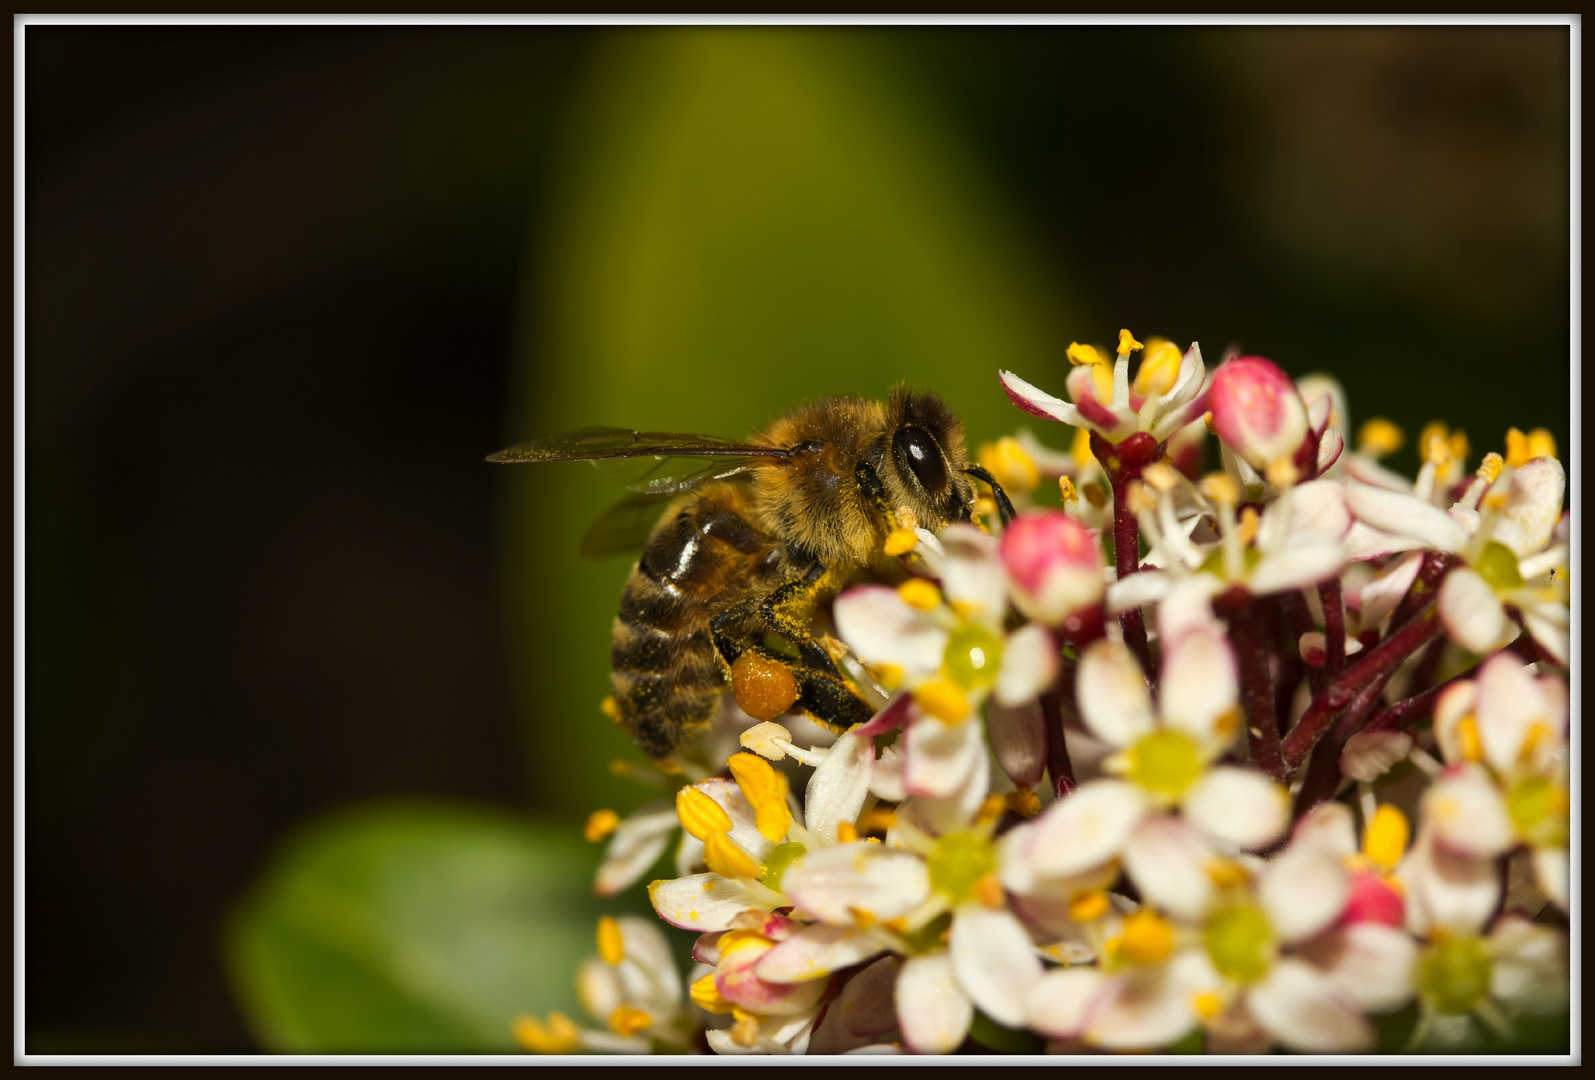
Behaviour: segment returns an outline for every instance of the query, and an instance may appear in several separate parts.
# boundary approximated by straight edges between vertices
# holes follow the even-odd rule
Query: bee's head
[[[937,395],[900,386],[891,391],[887,409],[890,434],[885,456],[891,464],[882,474],[895,503],[910,506],[925,526],[935,528],[951,522],[969,520],[974,506],[974,488],[965,473],[967,462],[962,422]]]

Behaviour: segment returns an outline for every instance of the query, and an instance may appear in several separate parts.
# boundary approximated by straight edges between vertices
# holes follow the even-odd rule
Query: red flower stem
[[[1339,761],[1347,742],[1359,729],[1376,704],[1390,676],[1385,674],[1364,687],[1341,714],[1331,733],[1311,751],[1311,758],[1294,806],[1294,815],[1297,820],[1316,805],[1335,796],[1342,780]]]
[[[1319,694],[1284,740],[1282,750],[1286,768],[1292,771],[1301,765],[1328,729],[1334,715],[1349,704],[1359,691],[1375,680],[1392,673],[1414,651],[1428,642],[1439,631],[1440,619],[1432,600],[1422,612],[1384,640],[1365,652],[1360,660],[1331,681],[1326,689]]]
[[[1280,735],[1263,623],[1258,608],[1245,593],[1236,590],[1222,599],[1220,605],[1228,616],[1230,633],[1238,662],[1242,703],[1247,723],[1248,743],[1251,760],[1276,780],[1285,777],[1284,759],[1281,754]]]
[[[1363,730],[1370,731],[1400,731],[1410,729],[1432,715],[1434,703],[1453,684],[1477,678],[1479,668],[1474,667],[1422,692],[1391,705],[1374,716]],[[1494,655],[1512,654],[1530,662],[1539,659],[1534,655],[1526,655],[1522,645],[1525,637],[1521,637]],[[1431,646],[1443,643],[1443,639],[1437,639]],[[1532,643],[1528,651],[1532,653]]]
[[[1110,483],[1114,512],[1114,543],[1116,579],[1122,581],[1139,570],[1139,526],[1135,513],[1128,504],[1128,494],[1131,484],[1138,481],[1144,468],[1162,456],[1163,446],[1144,432],[1135,433],[1118,443],[1111,443],[1093,431],[1089,437],[1092,454],[1102,466]],[[1125,644],[1137,658],[1148,681],[1156,682],[1142,611],[1136,606],[1119,615]]]
[[[1338,675],[1344,666],[1346,658],[1345,623],[1341,583],[1337,576],[1320,583],[1318,589],[1325,620],[1326,658],[1325,670],[1330,677]]]
[[[1051,780],[1055,796],[1060,799],[1071,793],[1077,786],[1067,748],[1062,716],[1061,695],[1056,687],[1042,695],[1040,702],[1043,714],[1047,743],[1046,757],[1048,774]],[[1072,684],[1072,672],[1068,678]]]
[[[1424,555],[1414,582],[1392,616],[1389,625],[1393,627],[1404,626],[1426,604],[1433,600],[1438,591],[1441,580],[1458,561],[1456,557],[1448,553],[1439,551],[1428,551]]]

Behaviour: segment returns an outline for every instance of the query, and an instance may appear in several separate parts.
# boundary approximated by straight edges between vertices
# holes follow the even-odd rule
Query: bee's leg
[[[875,715],[877,709],[861,697],[842,677],[806,668],[792,669],[800,688],[797,704],[800,709],[825,725],[841,731],[866,722]]]
[[[733,629],[758,616],[760,599],[756,597],[738,603],[720,612],[710,620],[711,637],[722,666],[729,673],[730,665],[751,646],[745,634],[737,634]]]
[[[965,466],[964,472],[986,483],[992,490],[1002,524],[1006,526],[1017,514],[1009,498],[990,472],[980,465],[971,464]]]
[[[833,660],[808,630],[808,619],[813,610],[817,595],[832,585],[828,574],[813,582],[803,579],[788,579],[758,601],[757,613],[764,626],[790,643],[797,649],[805,667],[840,679],[840,674]]]
[[[876,471],[869,461],[861,459],[855,467],[855,478],[863,495],[876,509],[885,525],[887,532],[896,527],[897,523],[895,512],[884,486]]]

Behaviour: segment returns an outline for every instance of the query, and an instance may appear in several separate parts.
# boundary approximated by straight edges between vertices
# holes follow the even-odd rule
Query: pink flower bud
[[[1224,363],[1215,371],[1209,403],[1215,432],[1247,463],[1260,470],[1280,459],[1291,459],[1296,455],[1309,433],[1307,409],[1293,382],[1277,365],[1262,357],[1240,357]]]
[[[1352,875],[1350,882],[1350,895],[1340,920],[1342,924],[1370,922],[1399,927],[1403,926],[1405,921],[1404,899],[1399,889],[1382,875],[1374,872],[1362,872]]]
[[[1000,553],[1011,583],[1014,603],[1029,618],[1050,625],[1059,625],[1070,615],[1099,603],[1105,592],[1101,556],[1095,536],[1075,519],[1057,510],[1026,511],[1007,526],[1002,535]]]

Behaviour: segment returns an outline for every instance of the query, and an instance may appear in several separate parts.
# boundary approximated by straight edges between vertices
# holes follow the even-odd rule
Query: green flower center
[[[1200,568],[1201,572],[1209,574],[1222,580],[1226,580],[1224,546],[1219,544],[1204,560]],[[1248,577],[1263,558],[1262,553],[1253,546],[1246,546],[1242,552],[1243,577]]]
[[[784,842],[771,849],[765,861],[765,868],[760,878],[762,884],[774,891],[780,892],[782,878],[789,867],[807,852],[803,844],[795,842]]]
[[[1526,777],[1513,784],[1507,793],[1506,800],[1508,811],[1517,834],[1535,846],[1549,846],[1568,843],[1569,800],[1566,792],[1552,781],[1541,777]]]
[[[944,944],[944,938],[951,926],[952,916],[951,912],[944,912],[923,926],[904,935],[904,939],[912,953],[919,954],[939,947]]]
[[[1508,547],[1496,541],[1488,541],[1474,565],[1475,570],[1496,592],[1523,587],[1524,582],[1519,569],[1517,557]]]
[[[1159,729],[1141,738],[1128,752],[1128,776],[1131,781],[1153,793],[1173,799],[1179,798],[1199,779],[1203,771],[1202,757],[1195,741],[1182,732],[1170,729]]]
[[[955,905],[971,900],[976,882],[995,870],[996,860],[994,848],[988,839],[970,832],[948,833],[939,838],[927,859],[927,872],[932,890],[945,896]]]
[[[1004,643],[1000,637],[980,625],[964,624],[951,634],[944,651],[943,663],[948,676],[954,683],[966,690],[985,688],[990,686],[996,681]]]
[[[1420,990],[1442,1013],[1457,1015],[1470,1013],[1488,995],[1491,971],[1491,964],[1480,939],[1470,936],[1458,936],[1440,939],[1428,949],[1420,960],[1419,977]]]
[[[1275,946],[1273,931],[1262,911],[1250,904],[1238,904],[1220,909],[1210,918],[1205,935],[1205,947],[1216,970],[1225,977],[1241,983],[1255,982],[1267,972],[1274,956]]]

